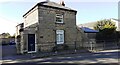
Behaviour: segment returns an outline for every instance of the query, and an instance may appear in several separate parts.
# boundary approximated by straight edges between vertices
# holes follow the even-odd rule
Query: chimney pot
[[[65,5],[64,1],[62,1],[59,3],[63,6],[65,6]]]

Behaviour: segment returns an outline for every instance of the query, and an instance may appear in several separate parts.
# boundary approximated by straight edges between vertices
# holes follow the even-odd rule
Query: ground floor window
[[[56,40],[57,44],[63,44],[64,42],[64,30],[56,30]]]

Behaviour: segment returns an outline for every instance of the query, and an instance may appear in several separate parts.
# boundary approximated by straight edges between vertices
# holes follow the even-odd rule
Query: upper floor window
[[[56,23],[63,23],[63,14],[56,14]]]

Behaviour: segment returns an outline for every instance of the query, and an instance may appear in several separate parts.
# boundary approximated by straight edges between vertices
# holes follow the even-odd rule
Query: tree
[[[95,30],[103,31],[105,29],[113,29],[115,31],[116,30],[115,23],[110,20],[109,20],[103,19],[105,20],[97,21],[97,22],[95,26],[94,27]]]
[[[97,34],[97,38],[106,39],[111,39],[115,38],[115,34],[116,28],[115,23],[110,20],[109,20],[103,19],[105,20],[98,21],[94,27],[95,30],[99,30],[99,33]]]
[[[11,37],[11,38],[15,38],[15,32]]]
[[[0,35],[2,38],[9,38],[11,35],[8,33],[3,33],[1,34]]]

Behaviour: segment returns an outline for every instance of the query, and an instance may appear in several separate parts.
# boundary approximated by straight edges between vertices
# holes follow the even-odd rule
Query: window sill
[[[60,23],[56,22],[55,24],[66,24],[64,23]]]

